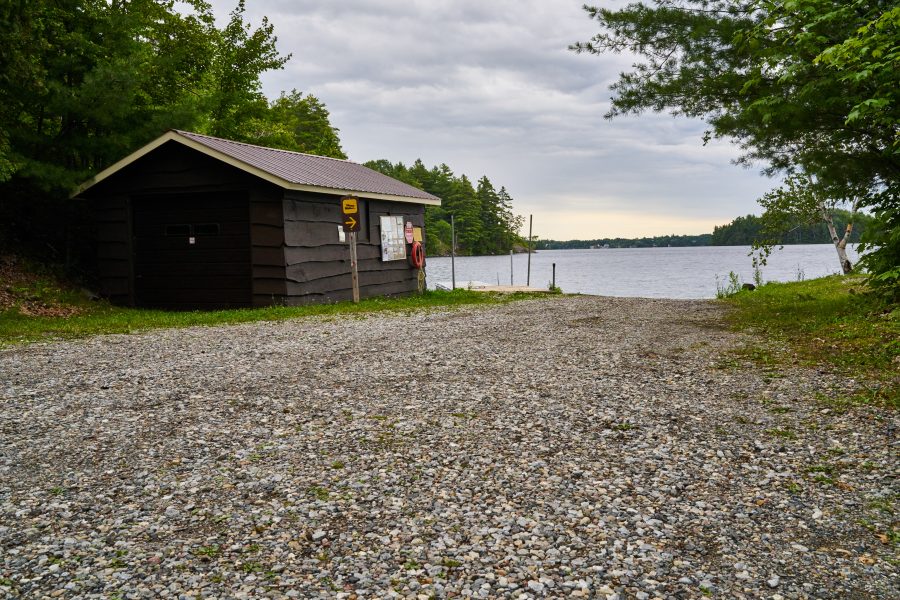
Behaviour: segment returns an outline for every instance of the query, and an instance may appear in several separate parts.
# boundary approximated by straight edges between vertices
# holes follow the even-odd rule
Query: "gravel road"
[[[0,351],[0,597],[139,598],[496,597],[862,599],[900,597],[896,526],[898,417],[868,409],[837,410],[816,399],[852,391],[860,383],[797,367],[779,371],[752,365],[731,352],[753,340],[729,331],[715,302],[562,297],[487,307],[148,332],[9,348]]]

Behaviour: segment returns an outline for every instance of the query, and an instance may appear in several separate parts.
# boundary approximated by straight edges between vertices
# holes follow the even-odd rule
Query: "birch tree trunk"
[[[846,245],[853,228],[853,224],[852,219],[848,221],[847,226],[843,238],[838,237],[832,216],[823,201],[819,207],[823,219],[827,226],[830,237],[836,249],[843,272],[846,275],[852,273],[852,264],[849,259],[846,252]],[[856,207],[854,206],[853,214],[855,214]]]

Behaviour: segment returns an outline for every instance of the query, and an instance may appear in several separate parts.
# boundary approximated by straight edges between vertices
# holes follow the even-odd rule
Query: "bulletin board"
[[[380,216],[381,243],[382,261],[405,260],[407,256],[406,251],[406,244],[404,232],[404,216]]]

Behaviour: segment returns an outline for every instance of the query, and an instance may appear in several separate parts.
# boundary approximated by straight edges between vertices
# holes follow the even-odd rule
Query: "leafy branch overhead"
[[[875,281],[898,286],[900,277],[878,279],[900,262],[900,247],[890,231],[897,221],[900,199],[900,41],[900,10],[894,4],[877,0],[796,0],[781,2],[766,0],[656,0],[615,9],[584,7],[602,30],[590,40],[572,45],[573,51],[593,54],[629,52],[639,59],[612,87],[615,94],[608,118],[652,110],[705,119],[709,126],[707,136],[734,140],[743,149],[741,164],[761,163],[768,174],[793,174],[816,182],[817,192],[828,191],[828,202],[869,208],[881,225],[869,228],[864,243],[872,251],[866,261]]]

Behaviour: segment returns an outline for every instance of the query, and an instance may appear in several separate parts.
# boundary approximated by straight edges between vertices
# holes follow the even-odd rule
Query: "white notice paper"
[[[382,261],[406,260],[406,246],[404,232],[404,216],[381,216],[380,221]]]

